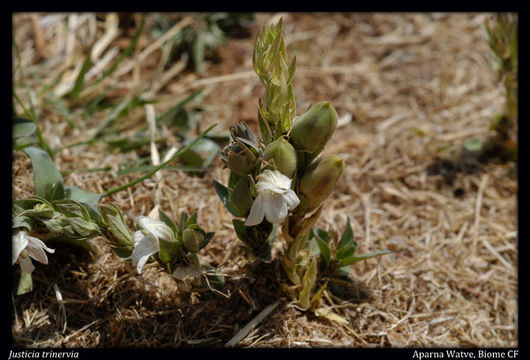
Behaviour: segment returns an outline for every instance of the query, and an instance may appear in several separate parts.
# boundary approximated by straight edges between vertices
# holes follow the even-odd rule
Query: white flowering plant
[[[199,288],[221,285],[222,279],[215,275],[213,267],[201,261],[197,253],[213,238],[214,233],[204,231],[197,223],[197,214],[182,213],[178,227],[164,212],[159,211],[159,220],[141,216],[138,222],[140,229],[133,233],[129,228],[120,210],[112,203],[103,204],[99,203],[100,198],[114,191],[103,194],[93,193],[71,186],[65,186],[62,177],[49,154],[45,151],[33,146],[28,146],[23,149],[31,158],[34,172],[34,194],[30,198],[15,200],[13,204],[12,237],[12,264],[19,264],[21,272],[17,290],[18,295],[33,291],[32,271],[36,268],[32,260],[45,265],[48,264],[48,254],[53,254],[60,243],[74,244],[91,252],[92,248],[86,240],[99,236],[107,240],[116,254],[127,261],[131,261],[141,275],[143,266],[149,261],[156,260],[162,268],[173,276],[177,282],[183,283],[185,288],[199,279]],[[138,182],[134,181],[124,186],[118,187],[116,192]],[[196,142],[192,142],[181,150],[181,154]],[[168,165],[169,160],[157,168]],[[203,136],[207,131],[195,140]]]
[[[287,247],[280,259],[289,282],[281,284],[284,292],[292,297],[295,304],[303,310],[314,309],[318,304],[329,279],[343,276],[348,266],[358,261],[385,254],[389,251],[363,255],[354,255],[357,248],[349,222],[339,242],[332,233],[313,227],[321,214],[324,202],[332,192],[344,169],[344,161],[337,155],[320,155],[337,126],[338,114],[329,101],[319,101],[297,117],[292,81],[296,59],[288,63],[283,36],[283,24],[281,19],[276,25],[264,27],[256,39],[253,60],[254,70],[265,87],[265,93],[258,103],[259,138],[244,122],[230,128],[231,141],[219,154],[230,171],[227,187],[214,180],[215,190],[228,211],[236,217],[233,221],[234,230],[252,259],[267,262],[271,261],[271,250],[279,225]]]

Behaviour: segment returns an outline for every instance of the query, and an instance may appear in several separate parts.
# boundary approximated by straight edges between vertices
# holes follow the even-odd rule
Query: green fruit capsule
[[[344,161],[339,157],[335,155],[328,155],[320,158],[311,163],[306,169],[300,179],[299,186],[299,196],[300,200],[299,211],[306,213],[315,209],[329,196],[338,180],[343,173],[344,165]]]
[[[251,193],[250,186],[251,186],[249,177],[247,176],[238,181],[230,194],[229,199],[230,204],[235,211],[241,216],[246,216],[250,210],[253,201]]]
[[[193,229],[189,229],[184,230],[182,237],[182,243],[186,250],[191,251],[189,252],[195,253],[199,252],[199,246],[204,239],[204,235],[200,232]]]
[[[338,118],[337,112],[329,101],[321,101],[314,105],[295,120],[291,130],[291,137],[295,148],[299,155],[303,160],[303,164],[307,164],[312,160],[322,151],[336,129]]]
[[[264,160],[271,164],[266,167],[272,170],[277,170],[286,176],[292,179],[295,173],[297,164],[296,153],[294,148],[285,138],[280,138],[269,144],[265,150],[264,155]]]

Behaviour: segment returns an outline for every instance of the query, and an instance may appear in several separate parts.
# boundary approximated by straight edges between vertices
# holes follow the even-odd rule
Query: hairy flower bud
[[[293,177],[296,170],[297,162],[296,156],[296,152],[294,148],[288,141],[283,138],[279,138],[268,145],[264,153],[264,160],[271,163],[266,167],[272,170],[277,170],[291,179]]]
[[[320,158],[313,162],[309,165],[300,179],[299,186],[299,190],[300,204],[299,209],[302,213],[311,211],[318,207],[330,194],[343,171],[344,167],[344,163],[342,159],[335,155],[329,155]]]
[[[304,166],[311,161],[322,151],[332,135],[337,125],[338,117],[337,113],[332,105],[329,101],[321,101],[314,105],[295,120],[291,130],[291,137],[295,148]]]
[[[230,204],[235,211],[241,216],[246,216],[250,210],[253,201],[250,188],[251,185],[249,177],[244,177],[236,184],[230,194],[229,199]]]
[[[193,253],[195,253],[199,252],[199,247],[202,242],[205,238],[204,234],[200,232],[189,228],[185,230],[184,231],[182,235],[182,243],[185,248],[189,251]]]

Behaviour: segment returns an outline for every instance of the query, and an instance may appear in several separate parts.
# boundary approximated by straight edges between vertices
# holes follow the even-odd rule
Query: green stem
[[[206,130],[199,135],[196,139],[173,155],[170,159],[161,164],[157,166],[151,171],[144,175],[128,183],[109,190],[102,195],[104,196],[108,196],[132,186],[133,186],[150,177],[160,170],[165,167],[175,159],[177,158],[194,145],[202,138],[212,129],[217,125],[215,123]]]

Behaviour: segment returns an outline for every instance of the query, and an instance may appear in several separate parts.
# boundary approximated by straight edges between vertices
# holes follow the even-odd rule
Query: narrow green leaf
[[[207,134],[208,132],[216,126],[216,123],[207,129],[198,136],[194,141],[183,148],[176,153],[169,159],[163,163],[159,165],[154,169],[148,173],[124,185],[122,185],[107,191],[102,195],[107,196],[123,190],[129,187],[133,186],[150,177],[160,170],[164,168],[170,164],[174,160],[180,156],[188,149]]]
[[[331,251],[327,243],[324,241],[318,236],[316,236],[315,239],[317,244],[320,251],[320,257],[323,261],[324,269],[328,269],[330,264],[331,256]]]
[[[171,108],[161,115],[157,117],[156,122],[159,124],[170,122],[180,111],[184,109],[184,105],[185,106],[195,98],[202,93],[203,89],[199,89],[194,92],[187,97],[176,105]]]
[[[159,217],[161,221],[162,221],[172,229],[175,234],[178,234],[178,230],[176,225],[172,219],[164,212],[160,209],[159,210]]]
[[[356,263],[357,262],[375,257],[384,255],[390,253],[390,251],[388,250],[384,250],[376,253],[359,255],[350,257],[342,260],[337,264],[338,269],[339,268]]]
[[[116,173],[119,176],[135,172],[143,172],[156,170],[157,166],[153,165],[142,165],[144,166],[134,167],[120,170]],[[206,170],[200,167],[185,165],[177,165],[175,166],[167,166],[162,170],[171,171],[196,172],[202,172]]]
[[[34,193],[38,196],[50,201],[62,199],[64,198],[64,188],[62,176],[55,166],[55,165],[48,153],[38,148],[30,146],[23,150],[31,157],[34,174]]]
[[[348,216],[347,218],[346,227],[342,235],[338,245],[338,249],[344,248],[350,246],[354,245],[354,235],[353,230],[351,226],[350,218]]]
[[[66,96],[72,99],[75,99],[78,95],[82,89],[83,87],[85,76],[88,71],[90,68],[92,62],[91,61],[91,57],[90,55],[92,51],[92,47],[90,47],[89,51],[88,49],[88,54],[76,79],[74,86],[71,91],[66,94]]]
[[[24,112],[29,119],[35,124],[36,128],[36,135],[39,141],[40,146],[47,152],[52,159],[53,159],[54,152],[51,149],[49,145],[42,135],[42,134],[38,125],[38,122],[33,112],[28,111],[16,93],[14,89],[12,91],[13,96],[23,109]]]
[[[198,215],[197,212],[195,212],[189,217],[185,224],[185,226],[186,228],[194,224],[197,224],[197,219]]]

